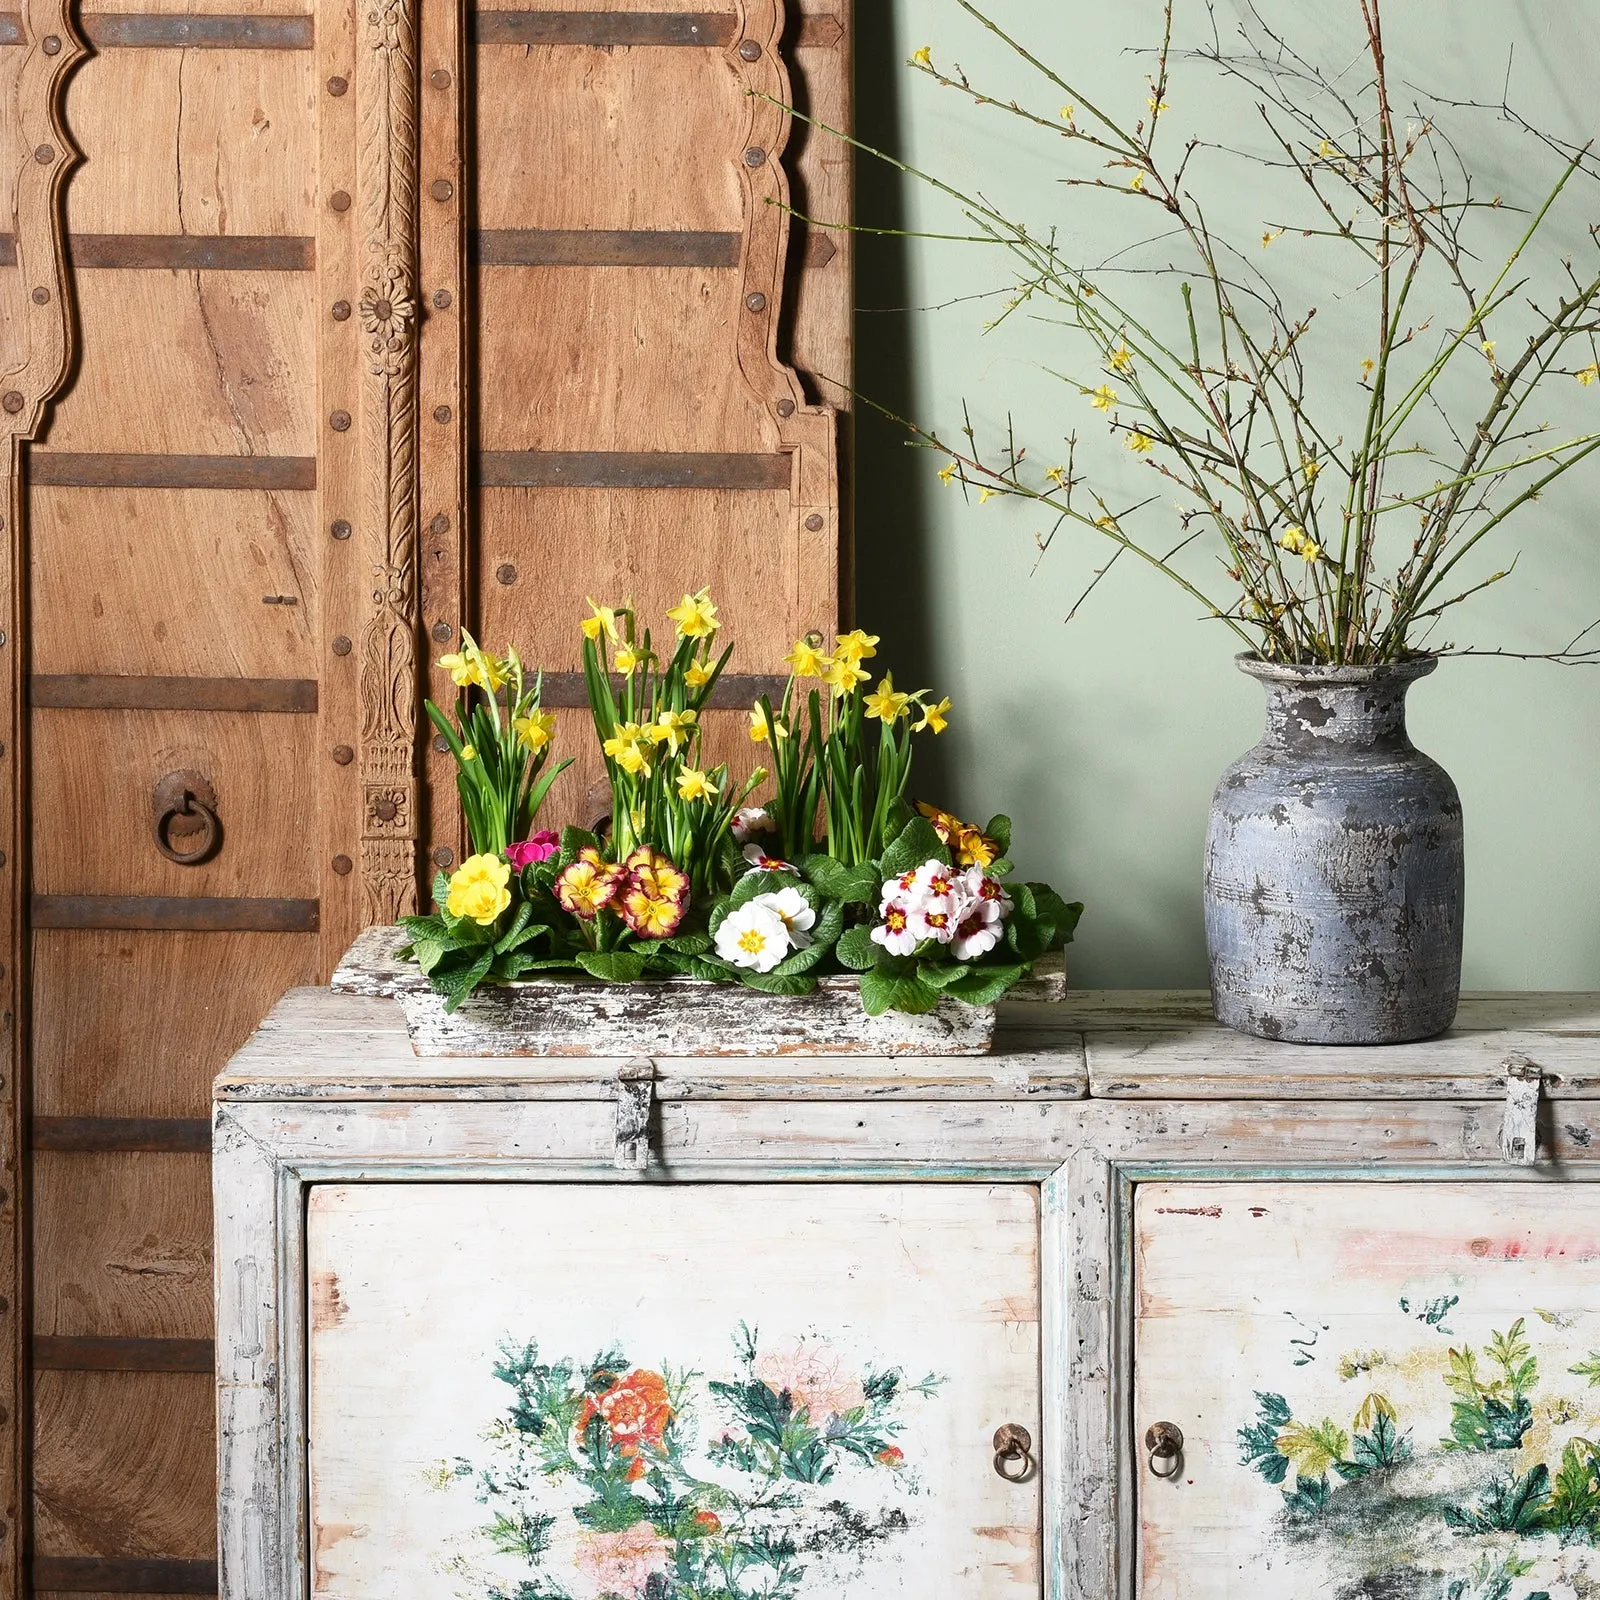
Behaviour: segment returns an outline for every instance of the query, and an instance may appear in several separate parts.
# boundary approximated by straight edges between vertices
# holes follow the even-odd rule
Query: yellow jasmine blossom
[[[831,659],[803,638],[796,641],[792,649],[783,659],[796,677],[824,678],[832,664]]]
[[[1146,99],[1152,118],[1171,108],[1165,100],[1158,101],[1153,93]]]
[[[923,67],[931,67],[931,47],[925,45],[914,52],[911,58],[912,64]]]
[[[942,483],[948,484],[955,476],[958,470],[957,462],[951,461],[941,468],[938,475]]]
[[[679,798],[687,802],[699,800],[708,804],[719,794],[719,789],[702,769],[684,768],[678,776],[677,785]]]
[[[556,719],[554,713],[536,709],[526,716],[513,718],[512,724],[513,730],[528,750],[536,753],[549,743],[555,731]]]
[[[951,700],[947,696],[934,705],[922,707],[922,716],[913,726],[913,731],[931,730],[935,735],[941,734],[947,726],[947,715],[951,708]]]
[[[1059,487],[1065,487],[1067,480],[1067,472],[1065,467],[1060,465],[1049,468],[1045,474],[1046,480],[1053,483]]]
[[[1131,372],[1133,365],[1133,356],[1124,343],[1109,353],[1109,362],[1114,371],[1121,373]]]
[[[617,612],[614,608],[596,605],[591,598],[585,597],[593,615],[580,622],[581,631],[592,641],[598,641],[602,631],[608,640],[614,643],[618,639]]]
[[[1133,192],[1144,193],[1145,175],[1142,173],[1136,173],[1130,182],[1130,187]]]
[[[1303,471],[1308,484],[1314,483],[1322,468],[1322,464],[1314,458],[1306,458],[1303,462]]]
[[[675,623],[679,638],[709,638],[721,626],[716,614],[717,608],[710,598],[708,586],[692,595],[686,593],[679,604],[668,609],[666,616]]]
[[[873,658],[877,653],[875,647],[880,641],[880,637],[866,634],[859,627],[836,639],[834,655],[836,661],[844,661],[857,666],[861,660]]]
[[[895,691],[891,672],[880,681],[875,692],[864,699],[864,709],[867,716],[879,719],[886,723],[892,723],[899,718],[911,702],[912,696],[906,693]]]
[[[709,663],[691,662],[685,670],[684,679],[687,686],[691,688],[702,688],[711,680],[712,670]]]
[[[1324,139],[1319,145],[1317,154],[1320,158],[1325,160],[1333,158],[1339,153],[1330,142]]]
[[[1276,230],[1270,230],[1263,233],[1262,238],[1262,244],[1263,248],[1269,247],[1276,239],[1281,236],[1284,230],[1280,228]]]
[[[1321,546],[1305,533],[1304,529],[1296,525],[1290,525],[1279,538],[1279,545],[1288,552],[1299,555],[1310,564],[1316,561],[1322,556]]]
[[[1372,359],[1368,358],[1362,361],[1361,366],[1364,377],[1370,377],[1375,367],[1375,363]]]
[[[1496,341],[1490,340],[1482,341],[1481,348],[1482,352],[1488,360],[1492,363],[1494,359],[1494,353],[1496,345]]]
[[[768,725],[763,709],[759,705],[751,708],[749,736],[753,743],[768,743]],[[780,740],[789,738],[789,731],[782,721],[775,717],[772,720],[772,731],[776,738]]]
[[[1125,437],[1125,447],[1137,453],[1147,453],[1152,449],[1155,442],[1151,437],[1139,431],[1135,430]]]
[[[980,489],[979,494],[979,505],[986,503],[988,499],[995,497],[998,491],[985,487]]]
[[[1095,409],[1108,412],[1117,401],[1117,393],[1108,385],[1102,384],[1092,391],[1086,390],[1082,391],[1090,396],[1092,405]]]
[[[482,926],[490,925],[511,904],[509,891],[510,865],[497,855],[482,854],[467,858],[450,879],[445,908],[452,917],[469,918]]]
[[[1070,123],[1074,120],[1075,112],[1075,106],[1070,103],[1061,107],[1060,111],[1060,115],[1063,120]]]
[[[1600,364],[1592,364],[1576,373],[1576,377],[1581,385],[1587,387],[1593,385],[1600,376]]]
[[[1097,528],[1104,529],[1111,529],[1115,527],[1115,519],[1108,515],[1104,515],[1096,519],[1094,524]]]
[[[869,674],[854,663],[841,656],[836,655],[824,679],[830,684],[836,697],[843,697],[853,692],[858,684],[868,680]]]
[[[653,744],[668,743],[672,754],[676,755],[681,746],[686,742],[697,720],[697,713],[692,710],[681,711],[667,710],[662,712],[656,721],[648,725],[644,731]]]

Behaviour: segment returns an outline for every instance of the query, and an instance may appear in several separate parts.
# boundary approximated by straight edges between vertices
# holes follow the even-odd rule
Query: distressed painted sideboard
[[[417,1059],[396,1004],[302,988],[286,996],[217,1082],[214,1130],[223,1599],[788,1600],[886,1595],[1061,1600],[1581,1600],[1600,1595],[1600,1044],[1600,996],[1473,996],[1445,1038],[1381,1051],[1277,1045],[1220,1031],[1200,994],[1088,994],[1004,1014],[996,1053],[976,1058]]]

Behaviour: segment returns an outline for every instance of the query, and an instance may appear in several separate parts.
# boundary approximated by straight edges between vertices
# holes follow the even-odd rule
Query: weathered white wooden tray
[[[421,1057],[599,1056],[751,1056],[857,1054],[885,1056],[982,1055],[992,1049],[997,1009],[946,999],[930,1013],[915,1016],[894,1012],[871,1018],[861,1008],[857,978],[849,975],[824,976],[813,994],[789,997],[684,977],[624,985],[556,976],[481,987],[452,1015],[415,963],[396,956],[410,937],[402,926],[367,928],[348,949],[332,979],[333,991],[399,1001],[414,1051]],[[1064,958],[1057,952],[1035,964],[1034,973],[1008,992],[1006,1001],[1055,1002],[1066,995]]]

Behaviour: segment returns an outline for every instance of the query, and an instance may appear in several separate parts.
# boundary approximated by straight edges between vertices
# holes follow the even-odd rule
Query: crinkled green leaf
[[[915,971],[898,976],[878,967],[862,973],[860,982],[862,1006],[868,1015],[878,1016],[892,1009],[911,1014],[925,1013],[935,1008],[941,999],[940,991],[924,983]]]
[[[866,971],[875,965],[882,947],[871,939],[871,928],[867,925],[857,925],[845,930],[839,938],[834,948],[834,953],[841,964],[851,970]]]
[[[705,954],[713,948],[713,939],[709,933],[697,931],[674,935],[659,942],[659,949],[689,956],[697,956]]]
[[[747,873],[736,882],[727,900],[728,909],[735,909],[744,905],[759,895],[767,893],[774,893],[784,888],[793,887],[809,892],[809,887],[795,874],[757,869]]]
[[[874,904],[881,893],[882,879],[875,864],[868,862],[849,867],[825,854],[813,854],[804,858],[799,864],[806,877],[829,899],[846,904]]]
[[[763,992],[782,995],[802,995],[812,993],[816,987],[816,978],[804,973],[785,974],[781,967],[769,973],[746,971],[740,973],[740,979],[745,986]]]
[[[1012,834],[1012,820],[1008,815],[998,814],[991,818],[983,831],[997,846],[1001,856],[1007,855],[1010,849]]]
[[[930,859],[949,864],[948,850],[929,821],[920,815],[912,817],[885,850],[880,865],[883,879],[887,880],[918,867]]]
[[[922,981],[937,989],[945,989],[958,982],[971,970],[967,965],[954,961],[921,960],[918,966],[918,974]]]
[[[608,982],[623,983],[638,981],[643,975],[646,967],[646,956],[631,950],[613,951],[580,951],[575,958],[577,964],[590,975]]]
[[[992,1004],[1027,973],[1027,967],[1020,963],[969,966],[958,982],[949,985],[945,992],[969,1004],[978,1006]]]
[[[446,997],[445,1012],[449,1014],[455,1011],[487,975],[495,959],[493,947],[487,947],[471,965],[463,970],[453,971],[437,985]]]

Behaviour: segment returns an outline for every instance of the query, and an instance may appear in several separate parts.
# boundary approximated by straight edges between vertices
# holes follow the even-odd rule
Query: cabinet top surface
[[[1382,1048],[1305,1046],[1248,1037],[1218,1026],[1203,991],[1080,991],[1057,1005],[1002,1007],[995,1052],[983,1057],[816,1056],[659,1058],[654,1062],[657,1094],[662,1099],[861,1100],[883,1098],[969,1100],[1158,1099],[1493,1100],[1504,1096],[1508,1070],[1532,1062],[1554,1099],[1600,1099],[1600,992],[1465,995],[1454,1028],[1434,1040]],[[284,996],[215,1082],[217,1100],[609,1099],[626,1057],[417,1058],[398,1003],[301,987]]]

